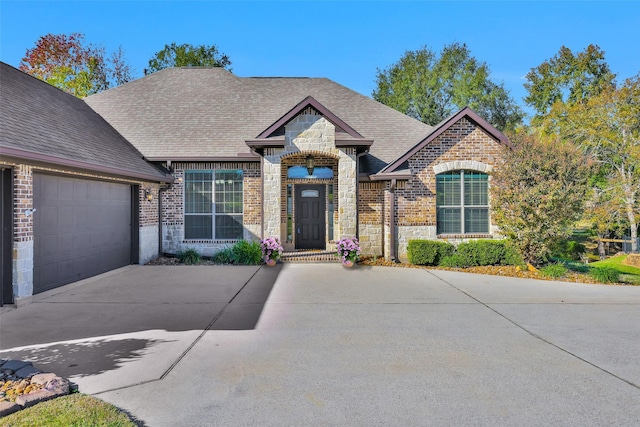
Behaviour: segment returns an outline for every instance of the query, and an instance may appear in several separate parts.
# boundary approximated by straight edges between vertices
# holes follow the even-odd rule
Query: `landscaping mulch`
[[[398,263],[387,261],[383,258],[365,258],[358,264],[372,266],[383,266],[403,268],[418,268],[434,270],[441,270],[490,275],[532,279],[581,283],[592,284],[601,284],[589,275],[570,271],[563,278],[552,278],[544,276],[537,270],[522,269],[516,266],[490,266],[459,268],[453,268],[433,266],[422,266],[405,263]]]

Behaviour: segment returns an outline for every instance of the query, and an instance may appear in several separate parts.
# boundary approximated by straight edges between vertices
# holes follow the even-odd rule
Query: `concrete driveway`
[[[290,264],[273,268],[239,267],[131,267],[48,296],[24,308],[1,314],[0,357],[30,357],[37,367],[47,366],[78,383],[81,391],[93,394],[130,412],[145,426],[272,426],[335,425],[353,426],[460,425],[640,425],[640,288],[549,282],[427,270],[377,267],[348,270],[337,264]]]

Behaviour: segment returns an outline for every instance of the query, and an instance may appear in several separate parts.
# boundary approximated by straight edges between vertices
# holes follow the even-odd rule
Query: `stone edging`
[[[43,373],[33,367],[32,363],[18,360],[0,360],[0,399],[6,396],[6,385],[9,381],[18,388],[22,387],[22,391],[30,386],[35,390],[29,393],[16,395],[15,402],[5,400],[0,402],[0,417],[5,416],[36,404],[43,401],[69,394],[70,390],[70,385],[69,381],[52,373]]]

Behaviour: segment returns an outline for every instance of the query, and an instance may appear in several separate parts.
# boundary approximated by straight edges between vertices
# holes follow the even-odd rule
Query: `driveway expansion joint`
[[[517,327],[533,337],[579,360],[635,388],[640,390],[640,385],[621,377],[614,373],[597,365],[558,345],[553,343],[539,335],[529,330],[515,321],[511,319],[477,298],[473,296],[444,279],[436,275],[428,270],[424,270],[429,274],[440,280],[444,283],[477,302]],[[563,303],[554,303],[557,304],[565,304]]]

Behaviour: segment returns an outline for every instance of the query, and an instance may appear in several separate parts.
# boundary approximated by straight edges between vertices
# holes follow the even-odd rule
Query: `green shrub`
[[[543,276],[553,278],[560,278],[565,276],[569,270],[563,263],[553,263],[555,264],[550,264],[541,268],[540,271]]]
[[[590,275],[598,281],[602,283],[615,283],[619,282],[619,277],[620,273],[616,270],[611,268],[605,267],[592,267],[589,272]]]
[[[180,252],[178,255],[180,262],[189,265],[194,265],[200,263],[201,259],[201,256],[196,249],[191,248],[187,248],[186,250]]]
[[[214,263],[221,264],[232,264],[234,261],[233,254],[233,250],[230,246],[226,248],[217,252],[212,256],[212,260]]]
[[[232,248],[232,255],[234,264],[249,265],[256,265],[261,264],[263,260],[262,255],[262,249],[258,241],[252,241],[240,240]]]
[[[510,245],[508,241],[504,240],[477,240],[459,244],[456,249],[456,253],[459,257],[461,264],[468,267],[473,266],[506,265],[520,265],[524,263],[514,247]]]
[[[451,255],[445,256],[440,259],[439,266],[445,267],[456,268],[464,268],[465,266],[462,261],[461,258],[456,254]]]
[[[455,248],[451,243],[432,240],[410,240],[407,247],[407,251],[409,262],[416,265],[438,265],[442,258],[454,254]]]
[[[586,248],[582,243],[572,240],[568,241],[561,241],[557,243],[552,247],[551,252],[551,256],[553,257],[576,261],[581,259],[581,255],[586,252]]]

